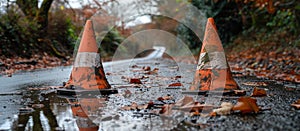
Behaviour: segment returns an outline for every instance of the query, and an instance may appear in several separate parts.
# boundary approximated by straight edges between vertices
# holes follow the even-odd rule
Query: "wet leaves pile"
[[[34,55],[30,58],[15,57],[11,58],[7,58],[3,56],[0,57],[0,75],[6,75],[9,77],[11,77],[13,73],[20,71],[31,71],[36,69],[49,68],[60,66],[66,66],[71,65],[71,61],[70,59],[68,60],[60,59],[56,57],[51,56],[46,53],[45,52],[43,56],[39,55]]]
[[[227,58],[230,63],[231,69],[234,72],[238,73],[239,75],[246,76],[255,76],[259,78],[286,81],[300,83],[300,50],[296,48],[294,49],[272,50],[264,50],[263,46],[262,49],[252,48],[239,52],[230,52],[227,54]]]

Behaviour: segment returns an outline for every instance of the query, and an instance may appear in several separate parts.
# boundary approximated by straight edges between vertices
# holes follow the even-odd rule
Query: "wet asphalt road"
[[[117,106],[107,106],[108,115],[118,116],[118,119],[101,119],[100,124],[103,130],[107,129],[140,130],[230,130],[300,130],[300,112],[289,105],[300,98],[300,91],[298,86],[286,88],[283,84],[277,84],[276,81],[262,80],[251,77],[235,77],[241,88],[247,91],[247,96],[251,95],[254,85],[244,84],[250,82],[255,83],[264,82],[266,85],[257,86],[267,90],[268,97],[256,97],[258,105],[264,108],[270,108],[270,110],[262,111],[257,114],[247,114],[243,115],[238,113],[231,114],[227,116],[221,116],[205,118],[198,118],[197,123],[201,126],[193,126],[187,123],[187,117],[176,117],[177,121],[167,125],[162,118],[149,118],[149,116],[133,117],[131,112],[122,112],[116,115],[120,111],[115,108],[130,104],[130,102],[135,101],[140,103],[149,101],[168,94],[173,95],[176,100],[180,99],[183,95],[179,92],[188,88],[192,81],[195,69],[195,65],[181,63],[177,63],[171,60],[158,58],[149,60],[151,58],[134,61],[127,61],[119,63],[115,65],[111,64],[104,64],[105,72],[110,74],[106,76],[112,87],[117,88],[125,85],[130,87],[125,89],[119,89],[119,93],[123,94],[125,90],[130,90],[132,94],[137,95],[129,97],[125,100],[121,100],[121,104]],[[29,88],[38,88],[48,86],[53,86],[62,85],[62,82],[67,81],[72,67],[59,67],[46,70],[40,70],[32,72],[27,72],[15,74],[12,77],[0,76],[0,88],[2,93],[15,93],[22,92],[23,95],[0,95],[0,130],[13,129],[12,126],[26,126],[25,129],[32,130],[34,122],[30,124],[31,117],[29,117],[29,122],[24,125],[16,124],[23,116],[19,116],[19,108],[23,107],[29,103],[35,103],[31,96],[33,92],[26,90]],[[73,117],[69,106],[54,100],[50,103],[50,108],[53,113],[59,128],[55,129],[78,130],[75,120]],[[52,129],[51,124],[47,124],[50,120],[47,114],[47,110],[41,110],[40,116],[42,128],[46,130]],[[140,77],[143,76],[148,76],[148,79],[142,79],[143,85],[129,85],[127,80],[123,77]],[[158,68],[157,74],[145,75],[141,70],[143,66],[149,66],[151,69]],[[175,89],[169,90],[163,89],[174,82],[181,82],[184,86],[180,89]],[[116,96],[111,98],[112,100],[108,101],[108,105],[116,104],[115,100],[121,99]],[[236,103],[237,98],[224,98],[220,100]],[[205,99],[205,96],[195,98],[200,100]],[[179,79],[172,79],[177,76],[183,77]],[[135,64],[139,67],[132,68]],[[115,127],[112,125],[119,125]]]

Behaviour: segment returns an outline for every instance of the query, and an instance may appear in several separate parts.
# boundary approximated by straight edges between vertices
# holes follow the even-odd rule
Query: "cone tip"
[[[98,52],[98,47],[95,36],[92,20],[87,20],[85,25],[84,28],[82,35],[81,41],[78,49],[78,52]]]
[[[92,23],[92,20],[87,20],[85,26],[86,27],[91,27]]]
[[[217,30],[214,20],[211,16],[209,19],[208,17],[207,24],[209,24],[213,26],[215,30]]]

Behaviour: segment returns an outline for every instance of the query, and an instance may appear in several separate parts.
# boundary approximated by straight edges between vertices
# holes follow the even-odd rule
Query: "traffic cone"
[[[73,67],[70,77],[68,81],[65,86],[66,88],[74,86],[87,90],[106,89],[110,89],[111,87],[108,82],[105,75],[99,53],[98,52],[98,47],[96,41],[92,22],[91,20],[87,20],[83,33],[81,40]]]
[[[217,32],[216,26],[214,22],[213,18],[208,18],[204,37],[203,42],[202,48],[200,53],[199,60],[196,73],[195,73],[193,82],[190,88],[190,90],[198,90],[202,91],[215,90],[221,89],[230,90],[234,90],[239,89],[239,87],[233,78],[228,64],[222,44]]]

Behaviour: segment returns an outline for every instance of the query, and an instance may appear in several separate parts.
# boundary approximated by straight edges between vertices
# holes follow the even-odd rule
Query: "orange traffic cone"
[[[230,69],[227,62],[224,50],[222,46],[221,41],[218,35],[217,31],[213,18],[208,18],[202,48],[200,53],[199,60],[197,67],[197,71],[196,71],[192,85],[189,90],[197,90],[204,91],[220,89],[225,89],[232,90],[239,89],[238,85],[232,77]]]
[[[87,20],[83,33],[76,57],[70,77],[69,81],[66,83],[65,87],[69,87],[73,86],[82,88],[86,90],[104,89],[108,89],[111,88],[107,80],[104,72],[102,63],[98,51],[98,47],[96,41],[92,22],[91,20]]]

